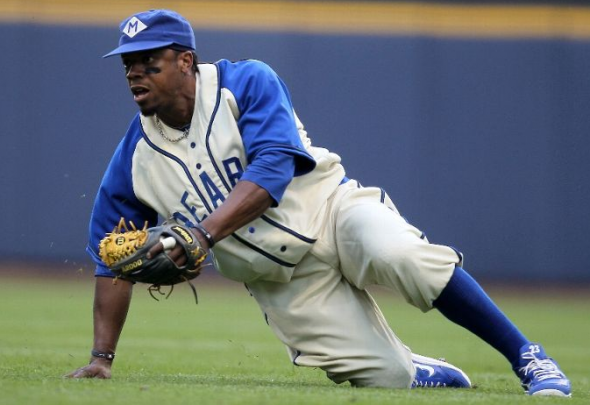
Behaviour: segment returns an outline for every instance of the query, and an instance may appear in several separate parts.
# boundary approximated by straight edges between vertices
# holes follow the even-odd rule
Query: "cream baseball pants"
[[[355,181],[351,180],[339,187],[330,199],[322,233],[312,249],[297,265],[290,281],[286,283],[259,281],[251,282],[246,285],[265,314],[272,330],[287,347],[292,362],[297,365],[322,368],[335,383],[348,381],[355,386],[406,388],[411,386],[415,373],[410,350],[392,331],[373,298],[364,288],[370,285],[381,285],[397,290],[407,302],[427,312],[448,282],[456,266],[461,264],[461,255],[450,247],[430,244],[419,230],[407,223],[384,192],[377,188],[363,188]]]

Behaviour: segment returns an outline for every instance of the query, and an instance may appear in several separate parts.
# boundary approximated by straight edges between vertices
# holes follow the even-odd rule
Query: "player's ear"
[[[184,51],[179,54],[177,59],[182,72],[185,74],[191,73],[193,64],[194,62],[196,65],[196,61],[194,59],[193,53],[189,51]]]

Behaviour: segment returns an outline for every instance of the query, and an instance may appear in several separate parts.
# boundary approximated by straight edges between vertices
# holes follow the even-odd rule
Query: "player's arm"
[[[94,203],[89,226],[89,242],[86,250],[96,265],[96,271],[93,315],[94,331],[93,349],[101,353],[114,353],[126,318],[131,298],[132,286],[130,282],[119,279],[113,284],[114,274],[106,267],[99,254],[99,243],[119,222],[122,217],[128,222],[132,222],[141,226],[147,219],[149,226],[155,226],[158,219],[157,213],[151,208],[141,203],[135,194],[131,176],[132,162],[137,143],[142,137],[139,114],[132,121],[130,127],[115,151],[105,172]],[[66,376],[74,378],[110,378],[112,361],[92,356],[89,365],[79,368]]]
[[[103,277],[96,277],[94,304],[94,342],[93,346],[94,350],[103,353],[115,353],[118,341],[125,322],[131,300],[132,290],[132,284],[124,280],[117,280],[116,284],[113,283],[111,278]],[[72,378],[111,378],[111,372],[112,360],[92,356],[89,364],[74,371],[66,376]]]
[[[220,241],[245,225],[261,216],[268,208],[278,206],[282,197],[293,178],[313,170],[316,163],[306,150],[301,140],[287,88],[277,75],[269,66],[257,61],[246,61],[242,63],[226,65],[223,83],[234,95],[240,115],[237,121],[247,159],[249,163],[241,177],[224,202],[200,224],[212,235],[214,242]]]
[[[267,190],[252,182],[248,181],[239,181],[221,206],[202,222],[202,226],[212,235],[215,241],[221,240],[228,236],[243,226],[262,215],[274,202],[274,200]]]
[[[293,178],[296,171],[296,158],[293,154],[277,148],[268,148],[265,152],[258,155],[229,194],[225,201],[200,224],[201,232],[193,230],[201,245],[206,248],[211,248],[210,242],[203,236],[203,229],[210,235],[215,243],[220,241],[250,222],[258,218],[271,207],[277,206],[288,185]],[[184,250],[177,246],[168,255],[179,265],[183,265],[185,261]],[[163,251],[160,243],[149,251],[153,256]]]
[[[229,194],[224,203],[200,224],[212,237],[215,243],[220,241],[251,221],[259,217],[270,207],[276,202],[267,190],[253,182],[247,181],[239,181],[236,186]],[[179,266],[186,264],[186,256],[182,247],[178,245],[167,253],[174,262]],[[201,232],[193,229],[193,234],[197,237],[201,245],[207,249],[211,247],[208,241]],[[160,242],[150,249],[149,254],[155,256],[163,251],[163,247]]]
[[[240,112],[237,123],[239,128],[248,164],[245,170],[225,201],[200,224],[212,237],[213,241],[217,243],[248,223],[258,218],[269,208],[278,206],[288,186],[294,177],[306,174],[315,168],[316,162],[309,154],[302,143],[287,88],[273,70],[268,66],[256,61],[247,61],[235,64],[223,62],[221,67],[224,71],[222,86],[233,94]],[[168,254],[177,264],[182,265],[184,260],[182,249],[176,248]],[[194,233],[204,247],[211,247],[199,231],[195,230]],[[161,244],[150,251],[153,255],[159,253],[162,249]]]

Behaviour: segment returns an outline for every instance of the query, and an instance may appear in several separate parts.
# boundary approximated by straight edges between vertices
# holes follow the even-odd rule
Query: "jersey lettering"
[[[214,209],[217,209],[225,200],[225,196],[212,179],[205,171],[199,174],[201,181]],[[244,171],[242,164],[238,157],[231,157],[223,160],[223,166],[231,186],[234,187],[241,177]],[[189,196],[188,192],[184,192],[181,198],[181,203],[191,215],[198,224],[208,216],[205,214],[202,219],[198,217],[196,208],[187,202]],[[179,213],[174,213],[175,218],[185,223],[190,220]]]
[[[196,223],[199,223],[207,217],[206,213],[202,218],[199,218],[196,211],[197,211],[196,207],[189,205],[187,201],[189,196],[188,192],[185,191],[181,198],[181,204],[186,208],[187,212],[191,214]],[[188,226],[190,221],[190,220],[183,215],[178,212],[173,214],[173,218],[180,220]]]
[[[244,171],[242,165],[240,161],[237,157],[232,157],[227,159],[223,160],[223,165],[231,185],[234,187],[239,179],[240,179]]]
[[[222,193],[217,187],[213,181],[206,172],[202,172],[199,176],[211,201],[214,208],[218,208],[221,203],[225,200],[225,198]]]

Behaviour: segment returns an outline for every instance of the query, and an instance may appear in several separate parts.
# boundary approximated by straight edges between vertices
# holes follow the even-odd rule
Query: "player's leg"
[[[298,267],[290,283],[282,283],[258,281],[247,285],[259,304],[269,325],[282,342],[286,345],[293,364],[300,366],[317,367],[326,371],[328,377],[338,384],[348,380],[353,386],[366,387],[413,388],[420,387],[444,387],[463,388],[471,386],[470,380],[463,371],[448,363],[412,353],[392,332],[376,304],[369,294],[352,286],[342,277],[340,272],[321,262],[310,253]]]
[[[511,364],[514,371],[519,377],[526,392],[531,395],[552,395],[567,396],[571,395],[571,386],[569,381],[555,361],[549,358],[541,345],[529,341],[498,307],[475,280],[461,267],[457,267],[447,285],[433,304],[444,316],[475,334],[481,338],[504,355]]]
[[[348,380],[354,386],[409,388],[413,382],[415,371],[411,358],[410,350],[398,339],[387,325],[381,313],[368,293],[355,288],[342,278],[340,272],[317,260],[312,254],[308,254],[297,267],[290,282],[283,283],[260,281],[248,283],[247,287],[260,306],[272,330],[289,349],[293,364],[300,366],[317,367],[325,371],[328,377],[338,384]]]
[[[391,287],[400,292],[406,301],[425,312],[431,310],[433,302],[451,279],[455,268],[462,260],[461,254],[446,246],[430,244],[419,230],[409,224],[400,216],[392,202],[379,188],[359,188],[353,180],[341,187],[334,200],[334,217],[336,246],[343,276],[360,290],[375,284]]]
[[[349,188],[348,193],[340,202],[336,220],[338,249],[344,274],[353,284],[361,289],[373,283],[393,287],[402,293],[407,301],[425,311],[435,306],[448,318],[471,331],[502,353],[510,362],[530,394],[570,394],[569,382],[553,361],[547,358],[540,346],[529,342],[484,292],[478,284],[460,267],[461,258],[453,249],[443,246],[430,244],[417,229],[408,224],[397,212],[390,201],[376,189],[353,189]],[[551,369],[546,372],[539,372],[543,367]],[[530,351],[538,351],[534,356]],[[381,205],[380,199],[386,203]]]

